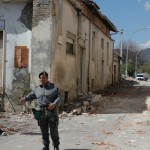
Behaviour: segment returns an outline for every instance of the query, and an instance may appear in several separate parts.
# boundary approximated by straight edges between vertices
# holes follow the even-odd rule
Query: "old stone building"
[[[6,91],[11,91],[10,94],[15,89],[26,89],[28,86],[28,75],[30,75],[30,89],[34,88],[39,83],[38,74],[45,69],[49,74],[49,79],[57,84],[60,88],[65,98],[65,101],[76,100],[78,96],[89,92],[93,92],[108,86],[112,84],[113,80],[113,41],[110,36],[110,32],[116,32],[117,30],[113,24],[106,16],[101,13],[97,4],[90,0],[12,0],[0,0],[0,39],[2,42],[0,50],[1,55],[0,60],[0,88]],[[27,91],[25,90],[23,92],[22,95]]]
[[[99,11],[99,7],[92,1],[86,0],[57,0],[53,1],[34,1],[33,6],[33,17],[32,40],[32,69],[31,73],[32,77],[31,82],[33,87],[37,84],[38,80],[37,74],[42,70],[47,70],[50,75],[50,79],[56,83],[61,89],[64,93],[66,100],[75,100],[79,94],[96,91],[112,84],[113,67],[112,58],[113,42],[110,36],[110,31],[117,31],[114,25],[110,21],[107,17],[106,17]]]

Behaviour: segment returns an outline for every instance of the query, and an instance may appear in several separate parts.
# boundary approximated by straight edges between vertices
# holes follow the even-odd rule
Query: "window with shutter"
[[[16,46],[15,49],[15,61],[14,59],[15,63],[14,61],[15,67],[19,68],[24,67],[24,68],[28,67],[28,48],[25,46]]]
[[[66,52],[67,54],[71,54],[75,55],[75,48],[76,40],[76,36],[75,35],[68,31],[67,30],[66,44]]]

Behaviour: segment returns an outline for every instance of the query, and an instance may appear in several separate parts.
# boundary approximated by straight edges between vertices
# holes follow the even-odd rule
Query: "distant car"
[[[148,77],[144,77],[145,79],[146,82],[148,79]]]
[[[145,74],[137,74],[136,77],[137,80],[147,81],[149,79],[143,75]]]

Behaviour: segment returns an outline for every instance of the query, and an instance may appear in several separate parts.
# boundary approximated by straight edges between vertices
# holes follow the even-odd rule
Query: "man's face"
[[[40,78],[40,80],[43,85],[47,84],[48,80],[48,77],[44,75],[41,75]]]

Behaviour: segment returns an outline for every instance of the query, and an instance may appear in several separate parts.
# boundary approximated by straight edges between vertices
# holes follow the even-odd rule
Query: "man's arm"
[[[21,104],[24,104],[25,102],[34,100],[36,97],[35,92],[33,91],[26,96],[20,99]]]
[[[57,90],[57,97],[54,102],[54,104],[58,105],[59,106],[61,102],[61,94],[58,88],[56,86]]]
[[[57,91],[57,97],[54,101],[54,102],[49,104],[48,107],[49,110],[51,110],[60,105],[61,101],[61,95],[59,90],[56,86],[55,88],[57,89],[56,93]]]

